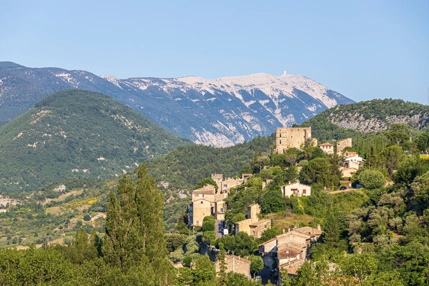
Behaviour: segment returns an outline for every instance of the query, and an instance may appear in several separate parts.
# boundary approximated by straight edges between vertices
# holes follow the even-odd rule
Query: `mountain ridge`
[[[58,68],[29,68],[11,63],[2,63],[0,70],[0,125],[22,113],[48,94],[61,90],[71,88],[85,89],[106,94],[136,110],[150,120],[176,135],[199,144],[224,147],[248,141],[257,136],[267,136],[274,132],[277,127],[300,123],[329,108],[341,104],[353,103],[352,100],[304,76],[288,75],[274,76],[262,73],[244,76],[226,77],[211,80],[193,76],[166,79],[149,77],[137,77],[125,79],[119,79],[113,76],[98,76],[89,72],[78,70],[70,71]]]

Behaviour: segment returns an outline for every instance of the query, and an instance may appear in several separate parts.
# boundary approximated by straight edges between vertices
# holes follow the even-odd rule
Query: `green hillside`
[[[353,104],[341,105],[328,109],[298,126],[305,127],[312,126],[312,136],[321,140],[341,139],[348,137],[357,137],[364,133],[370,133],[377,132],[389,129],[392,125],[399,124],[404,124],[415,130],[419,130],[428,131],[429,119],[429,106],[400,100],[388,99],[374,99],[374,100],[355,103]]]
[[[131,109],[107,96],[93,92],[77,90],[66,90],[51,95],[36,104],[34,108],[0,128],[0,193],[7,194],[33,190],[43,185],[69,177],[92,177],[105,178],[113,176],[119,176],[136,168],[142,162],[163,155],[180,146],[193,144],[191,142],[172,135]]]

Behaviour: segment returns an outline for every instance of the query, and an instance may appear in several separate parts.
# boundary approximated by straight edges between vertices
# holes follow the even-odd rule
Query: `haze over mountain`
[[[62,179],[76,176],[105,178],[121,175],[134,169],[145,160],[160,156],[180,146],[189,145],[194,143],[173,135],[154,124],[137,112],[105,95],[93,92],[77,90],[66,90],[51,95],[37,103],[35,107],[0,128],[0,189],[1,193],[19,191],[30,191],[49,183],[56,182]]]
[[[352,100],[308,78],[298,75],[288,75],[274,76],[262,73],[245,76],[227,77],[211,80],[198,77],[187,77],[167,79],[151,78],[140,78],[118,79],[112,76],[98,76],[86,71],[70,71],[58,68],[29,68],[9,62],[0,62],[0,123],[9,121],[30,108],[39,100],[56,91],[72,88],[91,90],[106,94],[138,111],[150,120],[176,135],[200,144],[223,147],[247,141],[257,136],[267,136],[280,126],[290,126],[296,123],[300,123],[327,109],[340,104],[352,103]]]

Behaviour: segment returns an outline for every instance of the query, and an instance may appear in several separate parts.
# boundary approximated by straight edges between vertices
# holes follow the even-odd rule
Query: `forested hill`
[[[67,177],[98,177],[105,178],[121,174],[132,170],[142,162],[163,155],[180,146],[188,145],[194,143],[173,135],[154,124],[140,114],[107,96],[93,92],[78,90],[67,90],[53,94],[37,103],[34,108],[0,128],[0,193],[9,193],[32,190],[48,183],[59,181]]]
[[[303,126],[312,126],[313,137],[323,140],[332,139],[338,139],[357,135],[356,131],[365,133],[382,131],[387,129],[394,124],[405,124],[417,130],[425,129],[429,124],[429,106],[410,102],[406,102],[402,100],[386,99],[382,100],[376,99],[374,100],[338,106],[328,109],[300,125]]]
[[[275,146],[275,133],[268,137],[255,137],[252,141],[225,148],[218,148],[200,145],[192,145],[179,148],[162,157],[151,160],[147,162],[148,173],[155,178],[160,185],[160,189],[167,189],[172,191],[183,190],[190,191],[201,179],[209,177],[214,173],[220,173],[227,177],[231,177],[240,174],[241,171],[246,172],[251,172],[251,170],[243,168],[251,165],[256,153],[269,153],[272,146]]]

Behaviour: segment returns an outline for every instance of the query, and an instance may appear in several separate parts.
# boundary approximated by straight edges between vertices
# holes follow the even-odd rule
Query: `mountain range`
[[[278,127],[298,124],[329,108],[342,104],[354,103],[352,100],[304,76],[287,74],[276,76],[262,73],[245,76],[225,77],[212,80],[194,76],[164,79],[158,78],[137,78],[121,79],[111,76],[98,76],[86,71],[68,70],[57,68],[30,68],[10,62],[0,62],[0,124],[4,124],[32,107],[37,102],[48,95],[58,91],[72,88],[90,90],[105,94],[127,105],[170,132],[199,144],[224,147],[248,141],[257,136],[268,136]]]

